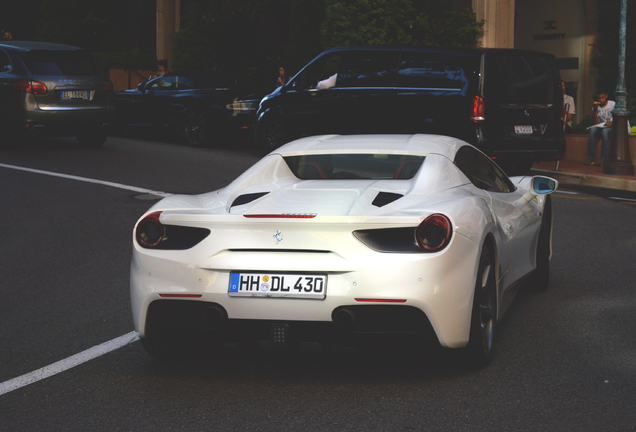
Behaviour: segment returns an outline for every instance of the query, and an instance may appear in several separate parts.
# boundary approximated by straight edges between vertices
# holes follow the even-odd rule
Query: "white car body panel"
[[[224,189],[196,196],[177,195],[162,199],[146,213],[161,211],[161,224],[208,228],[212,234],[188,250],[154,250],[141,247],[133,236],[133,254],[131,266],[131,301],[135,330],[145,338],[146,313],[150,303],[160,299],[159,294],[200,294],[196,301],[216,303],[224,308],[229,319],[309,321],[330,322],[334,309],[340,306],[362,304],[355,299],[406,299],[403,305],[418,308],[426,314],[442,346],[454,348],[465,346],[468,341],[475,283],[480,254],[487,236],[493,236],[498,264],[498,295],[500,302],[505,291],[535,268],[535,252],[545,197],[527,201],[523,199],[530,184],[526,178],[514,178],[518,191],[506,193],[486,192],[476,187],[452,162],[456,151],[467,144],[457,139],[439,136],[329,136],[302,138],[267,155]],[[306,154],[331,154],[338,153],[392,153],[425,156],[422,166],[411,180],[301,180],[294,176],[282,157]],[[441,212],[451,220],[454,233],[447,247],[436,253],[388,253],[375,251],[354,236],[352,231],[402,227],[417,227],[428,215]],[[327,273],[326,297],[322,300],[308,299],[272,298],[263,293],[256,297],[229,297],[230,271]],[[251,219],[244,216],[257,214],[316,214],[312,219]],[[404,194],[403,198],[380,207],[371,204],[379,192]],[[231,206],[240,195],[267,192],[267,194],[246,204]],[[278,231],[283,240],[274,238]]]

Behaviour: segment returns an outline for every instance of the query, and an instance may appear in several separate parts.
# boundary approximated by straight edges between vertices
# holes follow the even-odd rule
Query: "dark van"
[[[561,79],[552,55],[533,51],[505,49],[442,49],[407,47],[352,46],[333,48],[322,53],[302,69],[294,78],[262,100],[257,115],[256,141],[262,150],[271,151],[286,142],[302,136],[322,134],[393,133],[432,133],[453,136],[475,145],[510,172],[525,172],[536,161],[557,161],[563,157],[565,150],[561,107],[562,103]]]

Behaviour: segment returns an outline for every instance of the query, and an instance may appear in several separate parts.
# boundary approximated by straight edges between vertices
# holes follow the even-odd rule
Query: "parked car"
[[[253,131],[255,112],[260,99],[254,91],[245,88],[233,78],[219,73],[184,72],[168,74],[138,85],[138,88],[116,93],[118,128],[149,128],[169,131],[176,134],[188,145],[198,147],[212,143],[217,138],[243,130],[249,133]]]
[[[349,46],[330,49],[316,57],[285,85],[262,99],[257,115],[256,141],[266,153],[297,137],[328,133],[344,134],[361,133],[434,133],[457,137],[476,146],[501,165],[514,171],[527,171],[534,161],[558,161],[564,156],[565,144],[561,118],[562,94],[559,74],[552,55],[532,51],[493,49],[441,49],[405,47]]]
[[[520,284],[528,280],[532,288],[540,291],[548,288],[552,227],[552,207],[549,194],[556,190],[557,182],[544,176],[510,178],[482,152],[459,139],[436,135],[382,135],[350,136],[327,135],[300,139],[276,149],[222,190],[194,196],[176,195],[158,202],[141,217],[134,228],[130,286],[134,326],[149,354],[160,357],[200,346],[186,344],[191,335],[221,343],[269,341],[275,349],[307,340],[348,345],[371,336],[408,336],[421,343],[429,338],[447,348],[465,349],[467,357],[477,365],[485,365],[491,357],[496,325]]]
[[[97,68],[88,52],[73,46],[41,42],[9,41],[0,41],[0,140],[9,140],[9,137],[32,136],[76,136],[81,145],[98,146],[104,143],[114,120],[114,102],[113,85]]]

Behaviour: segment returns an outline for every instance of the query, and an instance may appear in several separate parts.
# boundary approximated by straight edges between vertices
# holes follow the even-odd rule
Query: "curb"
[[[612,189],[632,191],[636,191],[636,180],[632,180],[621,178],[615,178],[604,176],[600,176],[563,172],[550,170],[532,169],[531,172],[536,174],[548,176],[558,180],[560,184],[569,185],[578,185],[603,188]]]

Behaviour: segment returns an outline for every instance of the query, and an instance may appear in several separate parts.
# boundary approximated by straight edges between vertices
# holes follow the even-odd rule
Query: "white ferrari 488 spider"
[[[549,194],[556,190],[557,181],[543,176],[508,178],[496,164],[474,147],[458,139],[433,135],[383,135],[343,136],[331,135],[303,138],[276,149],[222,190],[194,196],[174,195],[159,201],[139,220],[134,229],[131,271],[131,303],[135,327],[147,351],[156,357],[169,356],[186,335],[197,334],[219,343],[270,341],[272,347],[284,347],[302,340],[346,344],[374,335],[430,338],[447,348],[462,348],[474,364],[485,365],[490,361],[496,325],[501,318],[511,296],[523,281],[536,290],[548,289],[553,211]]]

